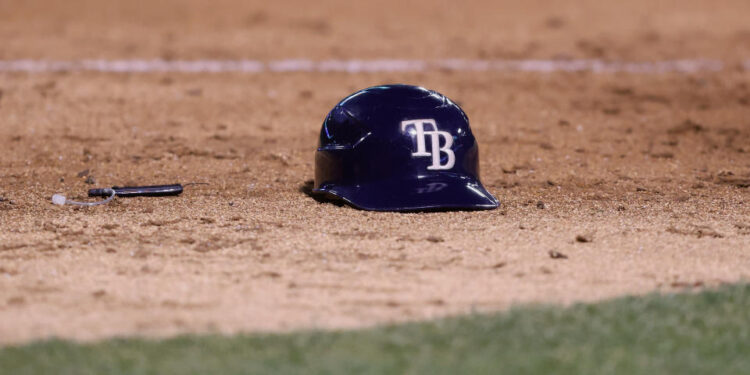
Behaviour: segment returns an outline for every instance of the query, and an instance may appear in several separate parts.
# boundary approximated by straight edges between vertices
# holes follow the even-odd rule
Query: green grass
[[[56,340],[0,349],[0,374],[242,374],[246,373],[365,374],[499,374],[750,374],[750,285],[737,285],[694,294],[654,295],[623,298],[596,304],[581,304],[566,308],[538,306],[520,308],[494,315],[475,315],[423,323],[390,326],[358,331],[334,332],[305,332],[281,335],[215,336],[187,336],[158,341],[139,339],[117,339],[82,345]]]

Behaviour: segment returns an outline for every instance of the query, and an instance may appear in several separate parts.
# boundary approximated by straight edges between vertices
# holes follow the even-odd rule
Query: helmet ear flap
[[[341,106],[337,106],[328,115],[324,123],[321,131],[319,148],[324,149],[344,149],[353,148],[356,143],[361,140],[367,132],[363,124],[357,120],[354,116]]]

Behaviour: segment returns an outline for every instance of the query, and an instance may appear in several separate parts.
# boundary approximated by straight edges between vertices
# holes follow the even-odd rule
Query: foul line
[[[643,62],[610,61],[587,59],[565,60],[480,60],[456,59],[420,60],[381,59],[365,60],[323,60],[293,59],[268,61],[254,60],[143,60],[138,59],[122,60],[84,60],[68,61],[34,60],[0,60],[0,72],[26,72],[30,73],[63,72],[149,73],[154,72],[205,73],[237,72],[242,73],[285,72],[336,72],[357,73],[380,72],[466,71],[483,72],[493,71],[506,72],[581,72],[604,73],[622,72],[629,73],[682,73],[715,72],[724,70],[724,63],[717,60],[689,59]],[[750,72],[750,61],[744,61],[744,69]]]

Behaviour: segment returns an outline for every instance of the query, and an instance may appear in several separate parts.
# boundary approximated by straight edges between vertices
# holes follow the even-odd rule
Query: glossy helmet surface
[[[324,121],[315,158],[315,180],[313,192],[337,197],[360,209],[383,211],[404,211],[446,209],[490,209],[498,207],[498,201],[482,185],[479,179],[478,145],[469,127],[468,118],[461,108],[443,95],[425,88],[407,85],[386,85],[367,88],[348,96],[335,106]]]

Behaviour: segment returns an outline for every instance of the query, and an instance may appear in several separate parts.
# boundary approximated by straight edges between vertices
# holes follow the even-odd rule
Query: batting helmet
[[[467,116],[459,106],[441,94],[421,87],[406,85],[385,85],[364,89],[347,97],[337,104],[324,121],[315,158],[315,179],[313,192],[337,197],[360,209],[383,211],[404,211],[446,209],[490,209],[498,207],[498,201],[479,182],[478,147],[470,129]]]

